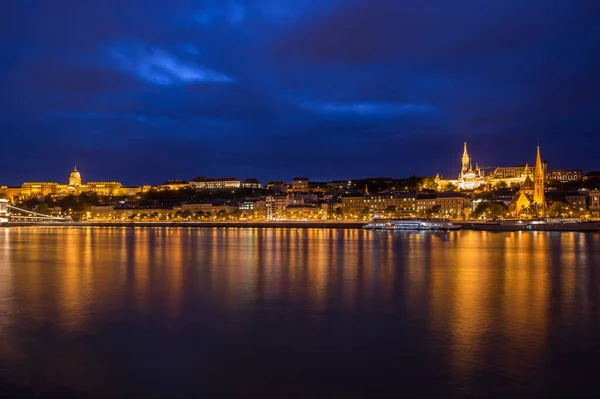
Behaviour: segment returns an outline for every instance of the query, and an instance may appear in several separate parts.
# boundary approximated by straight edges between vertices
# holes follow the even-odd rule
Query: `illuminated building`
[[[464,194],[453,192],[436,193],[435,205],[440,207],[439,211],[443,216],[455,218],[465,216],[463,217],[468,218],[471,212],[471,199]]]
[[[600,191],[597,189],[594,190],[589,192],[589,209],[592,217],[596,218],[600,218]]]
[[[55,196],[78,195],[84,192],[90,192],[95,193],[101,196],[119,196],[134,195],[143,190],[141,187],[129,187],[124,189],[121,183],[117,182],[89,182],[84,185],[81,174],[75,167],[69,176],[67,184],[61,184],[54,182],[24,182],[20,189],[7,189],[7,196],[13,200],[18,199],[24,199],[44,197],[50,195]]]
[[[205,212],[212,212],[213,208],[213,206],[212,202],[184,202],[178,207],[173,208],[176,210],[186,210],[194,212],[200,211]]]
[[[473,211],[477,209],[478,206],[482,203],[502,203],[508,208],[506,209],[510,209],[510,208],[513,198],[512,194],[511,196],[499,196],[479,198],[473,199],[472,203],[472,207]]]
[[[146,208],[124,207],[117,207],[110,205],[105,205],[101,206],[90,206],[90,214],[93,219],[128,219],[135,216],[142,216],[140,215],[163,217],[169,215],[174,210],[165,208]]]
[[[308,187],[308,191],[312,193],[324,193],[328,190],[328,186],[326,182],[309,182]]]
[[[467,144],[465,141],[463,154],[461,162],[461,169],[457,179],[455,180],[450,180],[442,179],[439,175],[436,175],[435,182],[439,190],[441,190],[448,185],[455,185],[461,190],[472,190],[481,186],[486,183],[484,172],[480,169],[478,165],[473,170],[472,160],[469,155],[467,149]]]
[[[8,222],[7,214],[8,210],[8,200],[6,199],[0,199],[0,223],[4,223]]]
[[[313,218],[319,214],[320,208],[314,205],[308,204],[299,204],[297,205],[288,205],[285,210],[286,216],[289,219],[298,219]]]
[[[262,187],[258,179],[254,178],[246,178],[242,183],[242,187],[245,188],[258,189],[262,188]]]
[[[370,194],[363,196],[363,209],[367,207],[372,214],[379,214],[383,213],[388,209],[393,207],[399,212],[403,212],[409,214],[414,214],[416,210],[416,195],[399,193],[400,194]]]
[[[534,202],[534,183],[528,174],[520,189],[516,194],[511,203],[509,208],[511,213],[516,217],[521,217],[522,211],[529,208]]]
[[[229,213],[239,208],[236,206],[227,202],[191,202],[187,203],[183,203],[179,206],[173,208],[174,211],[181,210],[186,210],[194,212],[200,211],[205,212],[210,212],[214,214],[222,210],[227,211],[225,212]]]
[[[346,195],[341,197],[342,207],[343,208],[351,213],[358,214],[366,207],[363,195]]]
[[[291,204],[295,204],[314,203],[318,202],[319,198],[317,194],[310,192],[298,192],[296,193],[289,193],[288,195],[290,203]]]
[[[54,194],[58,192],[59,187],[58,183],[54,182],[24,182],[21,187],[21,191],[19,197],[24,198],[30,198],[43,197],[49,195]]]
[[[95,193],[101,196],[122,196],[122,184],[118,182],[89,182],[85,185],[86,191]]]
[[[190,185],[194,188],[198,190],[203,190],[236,189],[241,187],[241,182],[239,179],[231,177],[217,178],[198,177],[190,181]]]
[[[545,214],[546,203],[545,202],[545,177],[546,173],[541,158],[539,145],[537,148],[536,163],[533,175],[533,182],[527,168],[527,173],[525,173],[525,180],[511,203],[510,212],[517,217],[522,217],[524,210],[535,208],[535,215],[530,215],[543,217]]]
[[[548,180],[552,181],[563,182],[577,181],[583,179],[583,172],[579,169],[569,169],[567,170],[551,170],[547,172],[547,176]]]
[[[528,165],[512,167],[499,167],[494,170],[491,175],[491,178],[494,179],[506,181],[510,179],[517,179],[514,181],[518,181],[518,183],[522,183],[523,180],[521,179],[526,173],[524,172],[528,169]]]
[[[349,190],[351,187],[351,181],[343,180],[341,181],[332,181],[327,183],[327,188],[330,190],[339,190],[337,191]]]
[[[511,187],[520,186],[524,183],[528,175],[533,179],[533,172],[527,163],[523,166],[511,167],[500,167],[496,168],[489,177],[488,182],[491,186],[498,186],[499,184],[503,184],[507,187]],[[544,170],[546,170],[546,164],[543,164]]]
[[[151,190],[151,186],[125,186],[121,187],[121,195],[129,197],[134,196],[141,193],[145,193]]]
[[[275,201],[273,196],[267,196],[266,199],[266,219],[270,221],[273,220],[273,213],[274,203]]]
[[[82,184],[82,180],[80,172],[78,171],[77,170],[76,166],[75,166],[69,177],[68,184],[69,187],[72,187],[76,189],[79,189]]]
[[[175,180],[168,180],[157,187],[160,190],[178,190],[190,187],[189,181],[185,180],[181,180],[177,179]]]
[[[216,214],[222,211],[226,213],[230,213],[238,209],[238,207],[234,205],[224,202],[213,202],[212,204],[212,208],[210,212],[213,214]]]
[[[15,199],[19,198],[21,194],[22,188],[18,187],[13,187],[1,186],[0,189],[0,198],[2,198],[7,199],[10,203],[14,203]]]
[[[266,207],[266,201],[264,200],[247,200],[245,201],[241,201],[238,205],[238,209],[241,211],[251,211],[261,212],[265,211]]]
[[[587,207],[587,200],[588,196],[586,194],[577,192],[573,192],[565,194],[565,200],[574,210],[581,211],[585,210]]]
[[[292,190],[296,192],[307,192],[309,188],[309,179],[306,177],[294,177],[292,181]]]
[[[275,214],[280,214],[290,205],[300,205],[304,204],[303,198],[296,198],[284,193],[281,194],[272,196],[272,209]]]
[[[420,194],[422,195],[418,195],[415,201],[416,203],[416,208],[417,212],[422,213],[432,209],[436,204],[436,200],[435,195],[426,195]]]
[[[358,215],[366,209],[373,215],[383,214],[393,208],[398,212],[408,215],[414,215],[417,209],[416,201],[417,197],[413,194],[399,193],[387,193],[369,194],[366,189],[364,195],[346,195],[341,198],[343,208],[351,214]]]
[[[534,178],[535,176],[534,185],[534,203],[542,209],[541,216],[544,216],[545,210],[545,171],[542,164],[539,144],[537,147],[537,152],[535,169]]]

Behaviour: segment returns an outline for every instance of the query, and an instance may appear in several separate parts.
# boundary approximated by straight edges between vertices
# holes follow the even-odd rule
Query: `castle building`
[[[44,197],[50,195],[55,196],[78,195],[82,193],[95,193],[101,196],[129,196],[137,194],[139,192],[144,191],[144,187],[125,187],[119,182],[89,182],[84,185],[81,174],[75,167],[69,176],[67,184],[62,184],[55,182],[24,182],[21,187],[7,188],[3,191],[4,196],[12,202],[34,198]]]

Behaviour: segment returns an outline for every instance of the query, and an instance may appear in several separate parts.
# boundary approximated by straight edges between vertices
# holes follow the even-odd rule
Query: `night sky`
[[[167,179],[213,176],[257,177],[263,182],[306,174],[313,180],[441,174],[454,178],[458,172],[463,140],[468,142],[473,159],[484,166],[507,166],[535,161],[535,146],[539,142],[551,168],[600,169],[600,2],[596,0],[410,0],[205,0],[52,0],[1,0],[0,9],[0,184],[18,185],[25,180],[66,181],[69,172],[76,164],[86,180],[117,180],[127,184],[157,184]]]

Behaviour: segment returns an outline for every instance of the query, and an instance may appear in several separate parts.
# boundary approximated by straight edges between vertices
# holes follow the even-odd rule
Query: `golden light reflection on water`
[[[10,353],[12,347],[7,335],[14,318],[14,307],[12,287],[13,281],[13,272],[11,266],[11,244],[8,228],[0,228],[0,354],[5,353]]]
[[[314,332],[331,322],[333,315],[350,330],[366,317],[403,318],[407,327],[430,336],[454,374],[465,380],[473,376],[486,358],[497,367],[532,376],[535,370],[524,366],[517,360],[527,356],[529,365],[542,362],[552,320],[562,323],[591,323],[598,310],[598,294],[600,255],[600,237],[596,234],[524,232],[494,233],[469,231],[445,233],[405,233],[393,234],[352,230],[298,229],[197,229],[88,228],[76,229],[13,228],[0,230],[0,356],[10,357],[12,334],[9,327],[27,321],[24,325],[54,324],[64,331],[86,331],[91,325],[119,319],[121,313],[140,318],[160,318],[175,326],[202,311],[223,322],[221,328],[228,333],[245,331],[267,316],[292,323],[301,316],[303,324],[296,328]],[[490,349],[495,345],[505,347],[505,357]]]

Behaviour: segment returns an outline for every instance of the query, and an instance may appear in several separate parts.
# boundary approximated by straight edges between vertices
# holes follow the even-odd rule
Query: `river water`
[[[600,389],[597,367],[600,363],[600,233],[489,232],[400,233],[318,229],[10,228],[0,230],[0,397],[375,397],[392,394],[408,397],[594,397]]]

